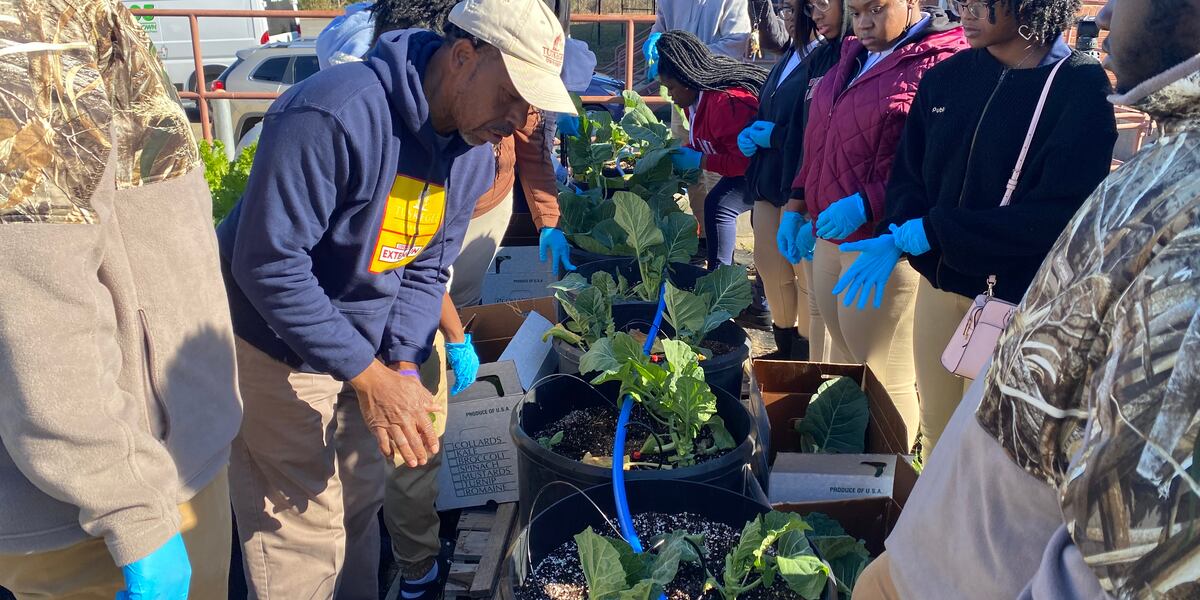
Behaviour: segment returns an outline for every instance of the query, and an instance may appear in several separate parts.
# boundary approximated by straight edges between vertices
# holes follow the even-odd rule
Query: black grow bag
[[[744,374],[743,366],[751,353],[747,333],[732,320],[723,323],[707,335],[705,339],[721,342],[733,348],[731,352],[700,361],[707,384],[715,390],[721,390],[734,398],[740,398]],[[632,303],[613,306],[613,317],[617,331],[627,330],[631,325],[638,326],[644,331],[649,331],[657,306],[649,303]],[[574,374],[579,372],[579,365],[583,350],[555,338],[553,345],[558,361],[558,373]],[[671,336],[675,333],[664,317],[661,327],[663,335]],[[582,374],[587,379],[592,374]]]
[[[516,590],[528,575],[532,567],[572,537],[589,526],[602,535],[616,535],[604,514],[614,519],[616,514],[611,482],[578,492],[574,491],[556,502],[547,503],[545,499],[551,492],[549,488],[538,503],[538,512],[523,529],[518,532],[508,551],[502,569],[498,592],[501,600],[515,600]],[[692,513],[711,521],[723,523],[740,532],[747,522],[771,509],[762,493],[748,480],[745,493],[694,482],[671,480],[627,480],[626,493],[631,515],[648,512],[671,514]],[[832,579],[822,599],[837,600],[836,585]],[[708,568],[718,574],[725,566],[720,560],[709,557]]]
[[[571,377],[555,377],[540,382],[514,410],[510,423],[510,432],[517,450],[521,521],[525,522],[538,494],[552,482],[562,481],[583,489],[611,481],[611,469],[582,463],[557,454],[543,447],[530,435],[574,410],[602,406],[616,413],[619,387],[614,383],[597,390],[582,380]],[[625,472],[628,481],[665,479],[704,482],[729,490],[743,491],[747,477],[754,476],[750,466],[758,446],[751,415],[741,401],[717,392],[717,413],[724,421],[737,446],[721,457],[694,466],[665,470],[647,469]],[[571,487],[556,484],[543,492],[538,505],[545,506],[571,493]],[[630,427],[627,431],[632,435],[638,435],[638,427]]]

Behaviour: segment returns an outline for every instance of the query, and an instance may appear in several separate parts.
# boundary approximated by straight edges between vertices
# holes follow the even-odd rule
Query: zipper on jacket
[[[171,425],[170,414],[166,402],[155,373],[155,348],[148,323],[148,319],[144,309],[138,309],[138,315],[142,330],[144,349],[144,367],[146,371],[146,380],[148,384],[148,390],[161,413],[161,425],[162,429],[160,442],[165,444],[170,435]]]
[[[985,104],[978,121],[969,147],[968,158],[963,176],[963,184],[957,204],[960,209],[965,198],[966,186],[971,169],[974,151],[982,125],[991,106],[1011,69],[1005,66],[1002,71],[998,80]],[[940,281],[940,275],[944,260],[944,252],[939,257],[938,263],[935,273],[935,287],[941,290]]]

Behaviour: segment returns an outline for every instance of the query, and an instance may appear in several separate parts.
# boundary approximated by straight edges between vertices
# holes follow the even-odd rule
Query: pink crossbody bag
[[[972,380],[978,377],[987,361],[992,355],[1001,337],[1016,311],[1016,305],[996,298],[993,293],[997,280],[996,275],[990,275],[987,280],[987,291],[976,298],[944,350],[941,360],[944,367],[956,375]],[[1012,174],[1006,185],[1006,190],[1000,206],[1008,206],[1016,188],[1048,95],[1059,68],[1066,62],[1064,58],[1056,64],[1046,81]]]

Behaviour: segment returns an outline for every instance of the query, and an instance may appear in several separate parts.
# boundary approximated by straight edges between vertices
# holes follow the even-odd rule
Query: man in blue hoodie
[[[376,519],[384,491],[384,456],[414,468],[436,453],[445,415],[420,380],[417,366],[429,355],[448,276],[478,196],[491,184],[494,165],[490,147],[470,148],[502,139],[525,121],[530,107],[569,113],[574,107],[560,79],[564,35],[554,15],[540,0],[464,0],[453,9],[445,38],[419,29],[386,33],[363,61],[330,67],[287,91],[268,111],[254,167],[243,199],[217,231],[231,303],[245,413],[242,430],[234,442],[229,476],[251,598],[376,598],[379,546]]]

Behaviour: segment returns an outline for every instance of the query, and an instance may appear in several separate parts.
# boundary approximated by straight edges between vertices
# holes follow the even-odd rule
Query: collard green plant
[[[803,452],[855,454],[866,452],[866,433],[869,415],[867,396],[854,380],[847,377],[839,377],[823,383],[809,403],[804,418],[798,421],[795,427],[801,438],[801,447]]]
[[[659,448],[653,436],[646,440],[642,452],[673,453],[669,460],[674,466],[689,466],[695,464],[697,455],[712,454],[720,450],[734,448],[734,441],[716,411],[716,398],[705,381],[696,353],[685,343],[673,340],[662,340],[663,360],[658,362],[643,353],[642,343],[628,333],[620,332],[597,341],[581,359],[580,372],[600,372],[593,384],[620,381],[621,396],[628,395],[645,406],[653,419],[667,428],[670,441]],[[698,449],[696,440],[705,426],[713,433],[714,442]]]
[[[813,529],[807,536],[822,558],[829,564],[838,586],[840,595],[850,598],[858,578],[871,560],[870,554],[863,542],[847,534],[839,522],[822,513],[812,513],[804,516],[805,521],[809,523]]]
[[[626,297],[630,294],[627,281],[619,274],[616,279],[609,273],[601,271],[593,274],[590,283],[577,273],[572,273],[548,287],[555,290],[555,297],[569,317],[565,323],[557,324],[543,334],[543,341],[553,337],[585,350],[615,331],[612,309],[614,299]]]
[[[699,352],[706,353],[699,345],[706,335],[747,307],[752,301],[751,288],[745,267],[733,265],[722,265],[712,272],[698,279],[692,292],[678,289],[668,282],[665,294],[666,318],[675,330],[677,337]]]
[[[205,170],[205,179],[209,186],[213,201],[213,220],[215,225],[225,218],[240,199],[245,189],[253,162],[257,144],[248,146],[230,162],[226,157],[224,144],[218,140],[210,144],[202,139],[199,143],[199,151]]]
[[[694,561],[699,559],[688,540],[696,538],[681,529],[655,539],[658,541],[650,546],[654,550],[638,554],[624,540],[600,536],[589,527],[575,536],[581,565],[587,583],[589,600],[655,600],[662,594],[665,587],[675,579],[681,563]]]
[[[812,528],[796,514],[773,511],[755,518],[745,525],[738,543],[725,559],[724,569],[720,579],[711,575],[706,587],[718,590],[725,600],[733,600],[761,586],[770,587],[774,585],[777,577],[782,579],[790,590],[806,600],[817,600],[825,588],[830,574],[830,568],[813,551],[805,535]]]

